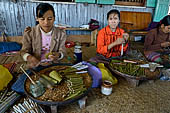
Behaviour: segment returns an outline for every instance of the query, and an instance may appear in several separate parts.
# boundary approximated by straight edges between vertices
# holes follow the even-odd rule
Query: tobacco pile
[[[60,80],[56,82],[54,82],[54,85],[50,80],[51,85],[49,88],[48,85],[44,85],[46,86],[46,90],[44,94],[36,98],[37,99],[43,101],[62,101],[77,97],[78,96],[84,93],[91,85],[92,81],[90,76],[88,73],[76,74],[77,70],[76,69],[71,67],[72,66],[55,66],[48,68],[40,71],[40,72],[36,73],[40,76],[32,75],[31,77],[34,81],[38,80],[42,80],[39,78],[49,77],[51,80],[51,78],[56,76],[52,75],[49,75],[55,71],[58,75],[57,80]],[[29,79],[27,79],[25,84],[26,90],[30,95],[30,85],[31,83]],[[60,78],[62,79],[59,79]]]

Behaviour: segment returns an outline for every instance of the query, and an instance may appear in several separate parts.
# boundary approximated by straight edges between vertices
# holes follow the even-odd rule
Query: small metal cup
[[[30,92],[34,97],[38,97],[44,94],[45,91],[44,86],[39,82],[41,81],[36,81],[36,83],[34,84],[30,84]]]

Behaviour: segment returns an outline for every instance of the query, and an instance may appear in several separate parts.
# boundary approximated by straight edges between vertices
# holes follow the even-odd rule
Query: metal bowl
[[[90,86],[91,87],[88,87],[86,91],[82,94],[78,96],[77,97],[62,101],[42,101],[35,98],[28,92],[27,93],[26,86],[26,82],[28,78],[24,81],[24,91],[27,96],[32,100],[35,102],[37,102],[39,104],[50,106],[58,106],[72,103],[73,102],[77,101],[82,98],[86,96],[90,91],[92,89],[92,81]],[[54,64],[52,65],[43,67],[43,66],[36,68],[35,70],[38,72],[44,69],[48,68],[52,66],[72,66],[69,64]],[[93,82],[91,75],[89,74],[91,78],[91,82],[92,80]]]

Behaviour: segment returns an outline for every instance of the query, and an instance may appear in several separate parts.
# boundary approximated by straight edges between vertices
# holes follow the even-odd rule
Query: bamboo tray
[[[131,85],[136,87],[137,86],[139,85],[139,81],[148,80],[154,80],[160,77],[161,76],[160,69],[156,69],[156,71],[154,72],[150,72],[148,68],[146,71],[147,71],[147,75],[143,75],[139,77],[140,76],[133,76],[123,73],[120,72],[112,68],[110,64],[105,64],[106,67],[113,73],[117,75],[125,78]]]

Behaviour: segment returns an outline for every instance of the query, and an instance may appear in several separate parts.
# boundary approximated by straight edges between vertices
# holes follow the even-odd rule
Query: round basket
[[[106,67],[112,72],[120,76],[127,78],[139,80],[151,80],[159,78],[161,76],[160,69],[157,69],[153,72],[151,72],[147,67],[145,70],[145,74],[147,75],[135,76],[130,75],[123,73],[122,73],[112,68],[111,65],[107,64],[109,65],[106,64]]]

